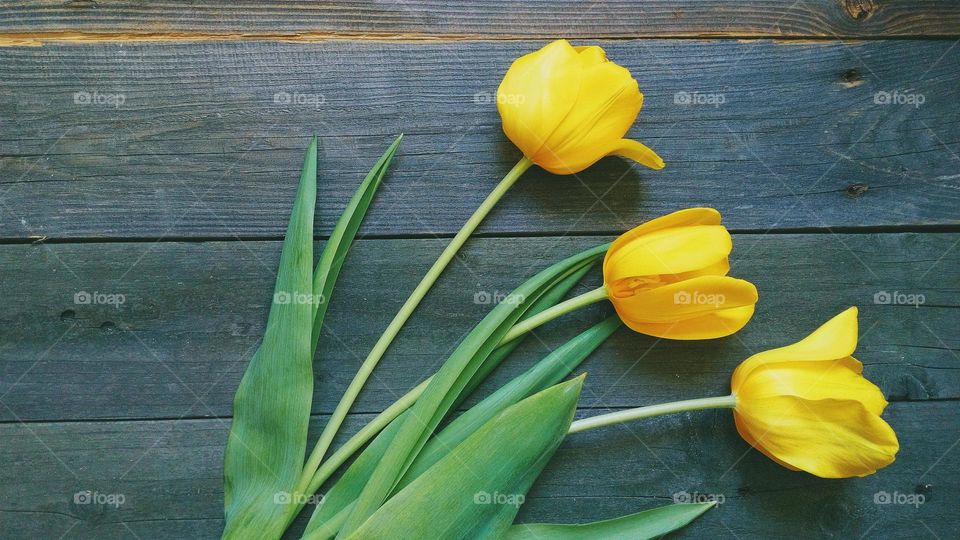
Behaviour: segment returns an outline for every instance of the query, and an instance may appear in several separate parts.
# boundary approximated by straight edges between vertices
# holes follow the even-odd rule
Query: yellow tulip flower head
[[[731,385],[737,403],[734,412],[737,429],[746,441],[773,460],[792,470],[803,470],[823,478],[842,478],[869,475],[893,462],[899,446],[895,432],[880,416],[887,404],[879,388],[862,376],[862,364],[851,356],[857,343],[857,308],[853,307],[836,316],[804,339],[792,345],[759,353],[748,358],[734,372]]]
[[[573,47],[565,40],[557,40],[537,51],[521,57],[512,63],[498,89],[497,104],[505,134],[532,161],[546,170],[558,174],[573,174],[585,169],[606,155],[619,155],[655,169],[663,168],[664,162],[655,152],[639,142],[623,138],[635,120],[642,106],[643,96],[628,70],[608,60],[603,49],[595,46]]]
[[[681,340],[708,339],[727,336],[741,329],[751,319],[758,297],[756,287],[749,282],[725,276],[729,270],[728,256],[732,248],[732,240],[728,231],[722,226],[720,212],[710,208],[693,208],[676,212],[645,223],[624,234],[612,243],[606,254],[603,266],[604,282],[610,300],[624,323],[635,331],[654,336]]]

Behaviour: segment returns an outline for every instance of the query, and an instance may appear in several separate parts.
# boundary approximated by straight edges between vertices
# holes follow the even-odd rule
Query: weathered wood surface
[[[868,478],[828,481],[784,469],[752,449],[737,436],[729,411],[691,413],[572,436],[565,442],[535,486],[521,510],[520,520],[565,522],[607,518],[672,502],[674,496],[714,497],[723,502],[674,538],[956,538],[960,533],[955,494],[960,487],[960,455],[949,446],[960,437],[956,401],[917,403],[891,403],[885,415],[897,432],[903,447],[895,464]],[[6,466],[0,468],[0,520],[6,538],[216,538],[222,529],[222,451],[229,420],[206,419],[178,421],[90,422],[0,425],[0,459]],[[922,500],[922,504],[877,504],[887,494],[896,501]],[[348,418],[347,430],[357,430],[365,416]],[[312,426],[316,432],[324,419],[318,417]],[[302,518],[293,529],[304,527]]]
[[[891,403],[886,415],[903,447],[895,464],[870,478],[828,481],[785,470],[746,446],[725,410],[687,414],[570,437],[538,481],[520,513],[523,521],[579,522],[607,518],[671,502],[683,493],[722,498],[722,504],[676,536],[686,538],[959,538],[956,492],[960,491],[960,237],[959,4],[953,0],[784,0],[593,2],[288,1],[166,2],[19,0],[0,4],[0,437],[0,535],[4,538],[217,538],[222,528],[222,458],[234,389],[262,333],[279,250],[308,134],[322,137],[317,234],[325,235],[368,167],[398,132],[407,137],[350,257],[333,300],[315,371],[314,436],[371,345],[446,240],[520,155],[501,132],[493,94],[510,61],[558,36],[602,45],[640,81],[646,105],[631,134],[663,154],[669,167],[655,173],[609,158],[575,179],[532,171],[500,204],[401,334],[346,423],[348,433],[439,366],[451,348],[491,307],[484,300],[501,296],[543,266],[657,215],[690,205],[714,205],[737,233],[733,274],[757,282],[762,298],[754,321],[733,338],[676,344],[621,330],[581,366],[589,374],[578,415],[725,392],[734,366],[756,350],[793,341],[847,305],[860,305],[862,335],[857,354]],[[477,392],[484,395],[611,310],[598,305],[537,331]],[[876,304],[873,296],[882,293],[924,296],[921,306]],[[124,296],[121,305],[74,303],[82,292]]]
[[[960,6],[952,0],[711,0],[652,0],[640,2],[583,2],[574,0],[519,2],[508,0],[486,0],[472,3],[435,0],[380,2],[349,0],[316,2],[266,1],[245,0],[184,5],[174,2],[115,2],[39,0],[24,0],[5,4],[5,17],[0,20],[0,30],[28,43],[39,38],[90,40],[99,38],[180,39],[187,37],[241,39],[247,36],[297,40],[314,40],[340,36],[394,38],[427,37],[488,39],[522,37],[645,37],[696,36],[846,37],[953,36],[960,34]]]
[[[362,233],[370,235],[451,234],[520,155],[502,133],[493,94],[510,60],[543,44],[535,41],[369,42],[351,41],[299,44],[260,41],[247,43],[132,44],[106,43],[0,48],[0,239],[53,238],[278,238],[283,232],[306,137],[315,131],[322,137],[318,233],[327,232],[365,171],[398,132],[408,134]],[[709,204],[728,214],[729,226],[750,231],[957,224],[960,188],[956,103],[960,100],[960,48],[948,40],[786,42],[715,40],[601,41],[611,57],[631,69],[646,95],[645,108],[630,135],[648,143],[665,157],[668,167],[658,172],[635,168],[613,157],[577,177],[554,177],[539,171],[527,174],[480,229],[484,233],[597,234],[622,230],[637,222],[688,205]],[[723,100],[722,105],[686,105],[686,100]],[[876,104],[879,91],[904,104]]]
[[[1,420],[131,419],[229,416],[235,388],[262,334],[279,253],[279,242],[162,243],[11,245],[0,248],[0,267],[10,277],[0,284],[5,307],[0,342]],[[762,298],[755,319],[744,331],[724,340],[687,343],[659,341],[623,329],[583,366],[590,376],[582,407],[632,406],[725,391],[734,366],[755,351],[795,341],[850,304],[862,306],[862,341],[858,351],[868,374],[892,401],[960,399],[960,327],[960,234],[736,235],[732,274],[756,282]],[[497,238],[472,240],[420,309],[377,371],[356,407],[357,412],[377,412],[437,369],[455,344],[492,307],[484,301],[508,294],[520,282],[549,264],[609,238]],[[350,256],[332,302],[316,368],[315,413],[330,413],[367,352],[446,241],[426,240],[360,240]],[[577,332],[612,311],[605,304],[537,331],[491,380],[487,388],[498,386]],[[874,294],[924,295],[920,306],[874,304]],[[91,304],[75,304],[75,294],[102,295]],[[110,294],[123,295],[122,305],[102,304]],[[597,286],[599,275],[586,279],[583,288]]]

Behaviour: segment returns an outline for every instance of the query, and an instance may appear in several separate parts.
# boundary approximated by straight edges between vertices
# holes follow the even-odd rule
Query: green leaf
[[[302,468],[306,447],[306,433],[313,393],[312,362],[327,307],[345,258],[371,202],[402,139],[401,134],[378,160],[346,206],[323,249],[315,270],[311,273],[313,237],[313,217],[316,200],[316,137],[311,141],[283,248],[274,297],[263,342],[249,365],[235,397],[233,422],[225,456],[225,488],[226,526],[223,538],[279,538],[298,505],[291,498]]]
[[[408,484],[442,458],[496,414],[526,397],[558,383],[575,369],[622,324],[618,316],[612,316],[575,337],[553,351],[528,371],[515,378],[453,421],[426,444],[398,485],[396,491]]]
[[[680,504],[668,505],[613,519],[585,524],[522,524],[511,526],[505,540],[591,540],[599,538],[606,540],[640,540],[657,538],[687,525],[716,504],[712,503]]]
[[[343,520],[342,510],[358,497],[377,464],[381,460],[398,429],[406,417],[406,412],[393,420],[360,455],[324,496],[322,504],[317,506],[306,528],[305,537],[316,538],[328,538],[324,536],[308,534],[323,525],[326,530],[330,529],[328,522],[338,516]],[[533,316],[559,302],[580,280],[591,269],[602,253],[597,247],[589,251],[596,254],[589,258],[574,257],[570,273],[561,273],[552,282],[549,289],[532,304],[524,304],[519,308],[524,311],[523,318]],[[497,348],[482,364],[462,393],[461,400],[470,394],[502,361],[522,341],[522,337]],[[563,362],[569,364],[571,372],[575,367],[567,355],[559,357],[552,355],[553,359],[540,361],[556,364]],[[533,389],[525,395],[518,396],[516,400],[548,387],[551,383]],[[559,380],[568,375],[568,371],[555,379]],[[337,534],[338,523],[332,534]],[[579,350],[585,356],[590,353]],[[576,353],[570,349],[567,353]]]
[[[577,270],[577,266],[595,258],[607,249],[604,244],[555,264],[539,273],[516,289],[512,296],[517,302],[500,303],[467,335],[436,374],[408,414],[383,458],[378,463],[337,538],[343,538],[362,524],[384,502],[440,422],[458,400],[485,360],[523,313],[522,307],[528,303],[533,303],[548,290],[552,281],[569,275]]]
[[[503,532],[490,527],[492,523],[504,522],[509,526],[534,478],[540,473],[565,436],[572,419],[583,382],[583,376],[543,391],[503,410],[420,476],[392,497],[347,538],[354,540],[380,538],[403,539],[477,538],[496,537]]]
[[[317,141],[314,136],[308,148],[292,213],[282,249],[274,296],[263,340],[245,372],[234,399],[233,420],[225,451],[224,464],[226,525],[223,538],[258,538],[264,536],[278,536],[282,531],[275,530],[284,520],[285,505],[278,503],[296,482],[303,463],[313,388],[311,331],[314,317],[314,304],[299,300],[313,295],[313,228],[316,188]]]
[[[620,319],[614,316],[575,337],[551,353],[526,372],[515,378],[452,422],[442,431],[428,441],[403,478],[399,487],[405,486],[452,450],[491,418],[509,406],[560,381],[570,373],[621,325]],[[335,520],[342,510],[353,502],[394,436],[402,420],[402,415],[392,423],[367,447],[326,495],[314,513],[305,531],[305,538],[317,539],[330,537],[322,534],[309,534],[323,525],[326,530],[336,534],[337,530],[329,522]]]
[[[313,291],[317,300],[312,335],[315,353],[322,324],[333,289],[347,253],[353,241],[370,204],[403,138],[402,133],[382,155],[367,175],[346,206],[323,249],[314,273]]]

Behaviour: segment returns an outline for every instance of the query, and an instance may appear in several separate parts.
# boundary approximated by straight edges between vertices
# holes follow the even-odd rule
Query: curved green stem
[[[585,306],[609,298],[605,285],[598,288],[555,305],[514,325],[501,340],[500,346],[560,316]]]
[[[432,376],[409,391],[379,414],[333,453],[317,470],[309,483],[306,493],[312,494],[316,492],[325,481],[358,450],[407,409],[413,405],[432,380]]]
[[[680,401],[630,409],[586,418],[573,422],[568,432],[570,434],[610,425],[678,412],[718,408],[732,408],[736,406],[736,397],[732,395],[718,397],[704,398]]]
[[[296,491],[301,492],[307,487],[314,475],[348,412],[368,378],[398,333],[439,276],[484,218],[508,190],[533,163],[525,156],[514,166],[480,205],[450,242],[433,265],[425,275],[395,316],[376,343],[354,377],[321,434],[319,439],[304,466]]]

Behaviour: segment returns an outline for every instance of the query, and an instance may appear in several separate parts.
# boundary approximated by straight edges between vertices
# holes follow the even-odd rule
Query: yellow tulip
[[[603,265],[604,284],[609,298],[622,320],[635,331],[654,336],[681,340],[717,338],[735,333],[751,319],[758,297],[756,287],[748,281],[725,276],[729,270],[728,257],[733,245],[730,234],[722,224],[719,212],[710,208],[693,208],[676,212],[647,222],[620,236],[608,249]]]
[[[505,133],[528,159],[545,169],[556,174],[572,174],[582,171],[603,157],[610,155],[622,156],[654,169],[662,169],[665,163],[654,151],[639,142],[623,138],[635,120],[642,106],[643,96],[628,70],[608,60],[603,49],[595,46],[573,47],[565,40],[557,40],[537,51],[518,58],[509,69],[497,91],[497,104]]]
[[[857,343],[857,309],[852,307],[830,320],[804,339],[792,345],[759,353],[745,360],[733,374],[731,388],[736,400],[734,415],[737,429],[747,442],[775,461],[793,470],[803,470],[821,477],[838,478],[869,475],[893,462],[899,446],[895,432],[880,416],[887,404],[879,388],[862,376],[862,364],[851,356]]]
[[[413,312],[457,252],[497,203],[534,163],[557,174],[578,173],[606,155],[620,155],[656,169],[664,167],[663,159],[641,143],[623,138],[641,109],[643,97],[628,70],[607,60],[603,49],[596,47],[573,47],[564,39],[513,61],[498,89],[497,102],[506,134],[525,154],[500,181],[464,224],[406,300],[367,356],[323,432],[304,468],[316,469],[363,385]]]

